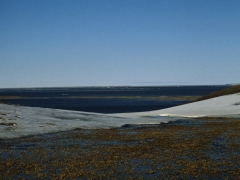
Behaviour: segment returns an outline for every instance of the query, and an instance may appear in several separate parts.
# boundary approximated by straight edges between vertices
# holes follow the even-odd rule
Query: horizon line
[[[94,86],[54,86],[38,87],[6,87],[4,88],[0,87],[0,89],[32,89],[36,88],[34,89],[49,88],[89,88],[93,87],[91,88],[98,87],[158,87],[163,86],[161,87],[166,86],[228,86],[237,85],[240,83],[231,83],[227,84],[202,84],[186,85],[188,84],[182,85],[176,85],[178,84],[172,85],[150,85],[146,86],[142,85],[143,86],[137,85],[108,85],[102,86],[104,85],[100,86],[102,85]],[[147,81],[146,83],[148,83]]]

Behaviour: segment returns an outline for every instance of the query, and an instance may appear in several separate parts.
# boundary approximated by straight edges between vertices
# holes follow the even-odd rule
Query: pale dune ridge
[[[139,124],[156,124],[165,123],[185,118],[202,117],[206,116],[215,117],[219,117],[240,118],[240,92],[235,94],[227,95],[206,100],[160,110],[144,112],[128,113],[103,114],[97,113],[84,112],[54,109],[18,106],[12,105],[0,104],[0,139],[16,138],[33,135],[56,132],[70,130],[77,128],[85,128],[89,129],[104,128],[116,128],[128,124],[136,125]]]

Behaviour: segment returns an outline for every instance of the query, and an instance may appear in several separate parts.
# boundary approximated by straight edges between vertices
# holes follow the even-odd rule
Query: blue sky
[[[19,87],[46,87],[69,86],[114,86],[131,85],[135,86],[146,85],[200,85],[217,84],[240,83],[240,0],[234,0],[141,0],[20,0],[0,0],[0,88]]]

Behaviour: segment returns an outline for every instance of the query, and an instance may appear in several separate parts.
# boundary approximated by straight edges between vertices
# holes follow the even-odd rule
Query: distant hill
[[[194,101],[200,101],[208,99],[217,97],[231,94],[238,93],[240,92],[240,85],[237,85],[230,87],[226,89],[218,91],[212,93],[197,99]]]

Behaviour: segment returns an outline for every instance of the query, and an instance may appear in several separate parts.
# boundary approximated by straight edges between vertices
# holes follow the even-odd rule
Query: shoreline
[[[111,114],[95,113],[84,112],[78,111],[64,110],[45,108],[29,107],[0,104],[0,139],[9,138],[16,138],[31,135],[41,134],[53,132],[71,130],[76,128],[95,129],[107,129],[119,127],[129,124],[155,124],[166,123],[170,121],[174,121],[180,119],[189,118],[204,117],[208,116],[213,117],[236,118],[240,118],[240,93],[222,96],[206,100],[173,107],[165,109],[145,112],[125,113],[115,113]]]
[[[0,104],[1,109],[0,116],[1,123],[9,123],[4,126],[0,125],[1,130],[11,128],[6,131],[0,131],[0,175],[10,179],[75,179],[98,178],[111,179],[115,178],[124,179],[128,178],[137,179],[155,179],[162,178],[167,179],[171,178],[184,179],[224,179],[228,178],[237,179],[240,175],[240,107],[239,102],[240,93],[229,95],[160,110],[146,112],[106,114],[81,112],[62,110],[25,107]],[[6,132],[10,138],[15,132],[16,138],[7,139]]]

